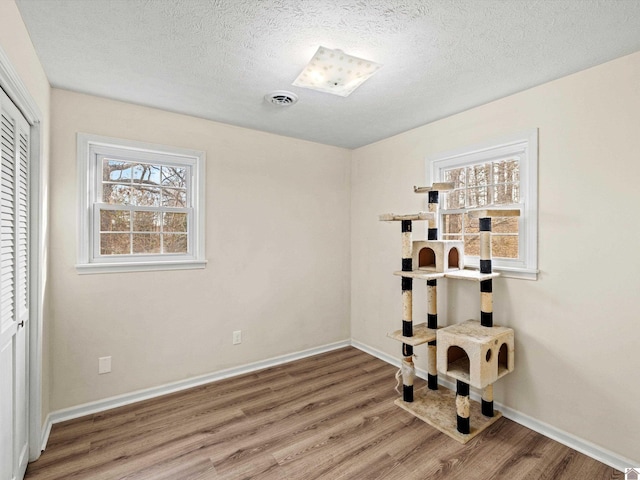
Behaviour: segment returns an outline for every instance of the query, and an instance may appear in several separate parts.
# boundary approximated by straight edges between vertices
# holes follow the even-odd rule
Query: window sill
[[[539,270],[535,269],[528,269],[524,268],[512,267],[499,266],[493,265],[493,272],[500,273],[501,278],[511,278],[529,280],[537,281],[538,277]],[[466,268],[474,270],[478,270],[479,266],[473,265],[465,265],[465,269]]]
[[[76,269],[78,274],[94,274],[117,273],[156,271],[184,270],[195,269],[205,269],[207,262],[206,260],[191,260],[187,261],[153,262],[133,262],[111,263],[99,263],[77,264]]]
[[[537,281],[538,277],[539,270],[517,269],[508,268],[502,267],[494,267],[494,270],[500,273],[502,278],[513,278],[520,279]]]

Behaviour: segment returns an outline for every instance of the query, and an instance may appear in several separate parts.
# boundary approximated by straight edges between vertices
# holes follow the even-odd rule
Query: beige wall
[[[496,400],[517,411],[640,463],[640,385],[637,381],[640,296],[639,254],[640,226],[634,219],[640,201],[638,153],[640,149],[640,52],[414,130],[353,152],[59,90],[53,92],[52,154],[51,287],[45,291],[45,337],[43,367],[43,413],[342,340],[349,337],[391,355],[398,355],[398,345],[385,337],[387,331],[399,328],[400,310],[399,279],[390,274],[399,265],[399,236],[396,228],[377,222],[378,213],[421,210],[421,199],[411,193],[411,185],[425,183],[424,157],[533,127],[540,128],[539,281],[500,279],[495,282],[495,320],[516,330],[516,371],[496,384]],[[77,184],[74,134],[79,131],[205,150],[207,154],[207,269],[199,271],[90,275],[79,276],[75,270]],[[0,0],[0,45],[43,113],[43,205],[47,208],[50,88],[13,0]],[[451,323],[477,315],[476,285],[449,284],[439,291]],[[113,355],[113,373],[97,376],[97,357]],[[231,330],[243,329],[243,345],[231,346]],[[425,313],[422,295],[417,292],[416,318]],[[613,234],[606,241],[596,238],[605,228]]]
[[[425,157],[535,127],[539,128],[539,281],[499,279],[494,282],[495,322],[516,329],[516,371],[496,384],[496,400],[517,411],[640,463],[640,346],[640,273],[640,222],[636,221],[640,202],[640,94],[640,52],[500,100],[359,149],[353,152],[352,185],[352,339],[391,355],[399,355],[399,345],[385,336],[386,332],[399,328],[401,306],[400,281],[390,273],[400,268],[400,227],[377,222],[379,212],[410,212],[424,209],[423,198],[412,193],[412,184],[425,184]],[[442,292],[450,323],[478,316],[479,304],[477,286],[448,282]],[[424,304],[415,309],[424,316]]]
[[[349,339],[350,283],[350,151],[95,97],[54,89],[52,95],[52,194],[51,263],[53,327],[51,337],[53,382],[51,396],[52,411],[245,364]],[[114,274],[79,275],[75,270],[77,185],[76,170],[76,132],[84,132],[206,151],[206,255],[209,263],[204,270]],[[98,357],[109,355],[113,358],[113,373],[97,375]],[[242,345],[232,346],[232,330],[243,330]]]
[[[30,39],[14,0],[0,0],[0,47],[7,55],[13,68],[37,105],[42,116],[41,121],[41,156],[40,160],[41,178],[41,184],[33,187],[41,190],[43,213],[48,211],[49,129],[50,95],[50,86]],[[41,269],[40,280],[43,286],[41,294],[43,304],[44,336],[49,330],[48,314],[48,292],[46,288],[47,268],[46,254],[47,234],[47,218],[45,213],[39,220],[41,227],[42,240],[39,246],[40,254],[44,259]],[[50,380],[49,369],[50,365],[48,345],[45,338],[43,343],[42,410],[42,420],[44,421],[49,410],[49,384]],[[33,315],[30,320],[36,321]]]

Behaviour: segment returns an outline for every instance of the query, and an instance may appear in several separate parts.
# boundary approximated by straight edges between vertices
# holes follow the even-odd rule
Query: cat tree
[[[402,278],[402,328],[388,335],[402,344],[401,374],[403,387],[402,398],[395,401],[397,405],[458,441],[465,443],[495,422],[502,415],[493,408],[493,383],[514,370],[514,333],[512,329],[493,325],[493,279],[500,274],[492,272],[491,247],[491,219],[496,217],[519,216],[519,210],[496,209],[477,209],[468,211],[470,215],[479,218],[480,270],[464,269],[464,241],[439,240],[438,225],[439,192],[453,189],[453,183],[436,183],[429,187],[414,187],[415,193],[428,193],[428,212],[406,215],[386,214],[380,215],[380,221],[401,223],[402,241],[402,270],[394,273]],[[480,321],[470,320],[438,329],[437,281],[442,278],[479,282],[480,289]],[[426,280],[427,294],[427,322],[413,325],[413,279]],[[428,371],[426,387],[414,392],[415,367],[413,362],[414,348],[427,344],[427,359]],[[412,225],[413,221],[428,221],[427,240],[412,241]],[[456,391],[449,390],[438,383],[438,372],[456,380]],[[469,399],[470,386],[482,390],[481,404]]]

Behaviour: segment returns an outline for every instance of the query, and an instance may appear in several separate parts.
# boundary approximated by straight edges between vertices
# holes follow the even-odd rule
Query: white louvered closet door
[[[28,228],[29,222],[28,209],[29,125],[10,99],[0,89],[0,480],[22,480],[28,460],[28,399],[27,338],[29,314],[28,309]]]

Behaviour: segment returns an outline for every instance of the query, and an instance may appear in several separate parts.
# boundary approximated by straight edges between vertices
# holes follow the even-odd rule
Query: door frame
[[[47,274],[47,256],[48,248],[46,234],[48,215],[47,177],[42,167],[47,164],[43,157],[43,133],[42,122],[43,116],[38,106],[12,65],[9,58],[0,45],[0,86],[25,117],[30,126],[29,193],[29,284],[29,311],[27,351],[28,393],[28,421],[29,461],[35,460],[40,456],[44,441],[42,426],[43,313],[44,297]]]

